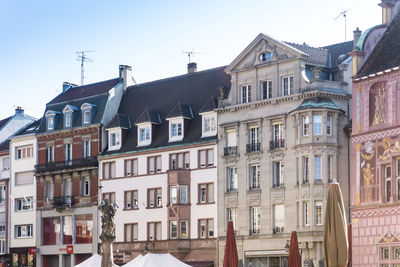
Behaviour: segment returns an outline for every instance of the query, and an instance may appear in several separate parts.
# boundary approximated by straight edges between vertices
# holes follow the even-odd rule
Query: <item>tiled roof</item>
[[[178,103],[168,114],[166,118],[168,119],[169,118],[182,117],[190,119],[193,117],[192,111],[190,105],[184,105],[180,103]]]
[[[146,107],[146,108],[138,118],[135,122],[135,124],[144,123],[146,122],[155,124],[159,124],[162,122],[158,113]]]
[[[117,113],[113,118],[106,126],[105,129],[108,129],[118,127],[126,129],[130,129],[131,128],[131,124],[129,116],[125,114],[121,114]]]
[[[303,100],[303,101],[294,111],[298,110],[307,109],[320,108],[324,108],[340,110],[332,101],[330,98],[320,97],[314,97],[312,98],[308,98]]]
[[[137,147],[137,130],[135,125],[130,129],[124,139],[120,150],[107,152],[105,153],[116,153],[143,150],[153,148],[210,140],[215,140],[217,137],[212,137],[202,138],[202,118],[199,114],[200,109],[209,101],[210,97],[217,97],[219,94],[218,88],[222,86],[226,88],[225,96],[229,93],[230,85],[230,76],[224,72],[224,67],[211,69],[155,81],[136,85],[127,88],[127,92],[123,95],[118,113],[129,115],[132,121],[138,120],[146,109],[156,111],[159,115],[162,123],[156,126],[152,138],[152,143],[148,146]],[[185,105],[190,105],[192,111],[193,117],[185,131],[183,141],[169,142],[169,124],[166,118],[177,105],[177,103],[181,103]],[[186,111],[182,110],[184,115]]]
[[[49,105],[62,102],[70,101],[76,99],[107,93],[110,89],[117,85],[120,80],[119,78],[115,78],[113,79],[104,81],[96,83],[89,84],[81,86],[72,87],[65,92],[60,94],[47,104]]]
[[[397,14],[385,32],[382,37],[378,42],[366,61],[358,72],[357,77],[361,77],[381,71],[400,66],[400,14]]]
[[[210,98],[203,107],[200,108],[199,113],[201,113],[211,111],[217,108],[218,107],[218,103],[216,98],[214,97],[210,97]]]
[[[346,55],[346,59],[348,57],[347,54],[352,50],[353,46],[353,41],[349,41],[347,42],[339,43],[323,47],[318,48],[309,46],[305,44],[304,45],[287,42],[285,43],[305,53],[309,56],[306,62],[306,64],[319,67],[328,68],[332,68],[337,67],[338,63],[338,57],[341,55]]]

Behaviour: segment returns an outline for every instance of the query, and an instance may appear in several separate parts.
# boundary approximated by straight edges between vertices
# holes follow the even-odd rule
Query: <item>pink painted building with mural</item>
[[[355,37],[358,41],[351,54],[353,58],[353,73],[356,74],[353,78],[352,121],[351,154],[351,211],[352,233],[352,266],[375,267],[400,267],[400,68],[400,14],[400,0],[383,1],[379,4],[382,8],[382,24],[367,30],[361,35],[361,31],[355,31]]]

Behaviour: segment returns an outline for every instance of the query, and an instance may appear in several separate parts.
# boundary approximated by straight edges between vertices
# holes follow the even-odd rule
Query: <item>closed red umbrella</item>
[[[348,226],[348,242],[349,246],[348,259],[347,267],[351,267],[352,265],[352,226],[350,223]]]
[[[228,222],[228,227],[226,239],[225,251],[224,256],[223,267],[237,267],[238,265],[238,256],[233,225],[232,220]]]
[[[293,231],[291,235],[290,245],[289,250],[288,263],[288,267],[301,267],[301,260],[299,251],[297,235],[296,231]]]

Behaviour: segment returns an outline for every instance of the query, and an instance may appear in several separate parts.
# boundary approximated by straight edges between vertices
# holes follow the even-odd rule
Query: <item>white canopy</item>
[[[184,263],[174,257],[170,254],[169,253],[163,254],[157,254],[147,253],[146,255],[139,258],[137,257],[123,266],[124,267],[161,267],[159,266],[168,267],[191,267],[191,266]]]
[[[134,266],[133,263],[134,265],[136,261],[143,257],[143,255],[139,254],[139,255],[121,267],[127,267]]]
[[[95,254],[83,262],[79,264],[74,266],[75,267],[101,267],[101,263],[102,257],[98,254],[97,253]],[[114,264],[114,267],[118,267],[119,266]]]

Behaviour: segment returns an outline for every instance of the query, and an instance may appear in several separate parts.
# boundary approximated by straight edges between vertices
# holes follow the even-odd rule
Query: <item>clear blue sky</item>
[[[301,43],[305,42],[312,46],[322,46],[344,41],[344,17],[333,20],[342,10],[349,9],[347,19],[347,40],[352,39],[352,32],[357,26],[364,30],[381,22],[381,11],[378,0],[338,0],[334,1],[306,0],[301,1],[289,0],[271,1],[273,0],[190,1],[88,0],[49,1],[39,0],[0,0],[0,91],[0,119],[13,114],[15,106],[22,106],[27,114],[41,118],[46,104],[60,92],[64,81],[80,84],[80,64],[76,59],[75,51],[90,50],[96,51],[87,55],[95,61],[86,65],[86,84],[118,77],[118,65],[125,64],[133,67],[133,75],[138,83],[186,73],[187,56],[182,55],[182,50],[192,50],[203,53],[194,56],[200,70],[229,64],[260,32],[282,41]]]

